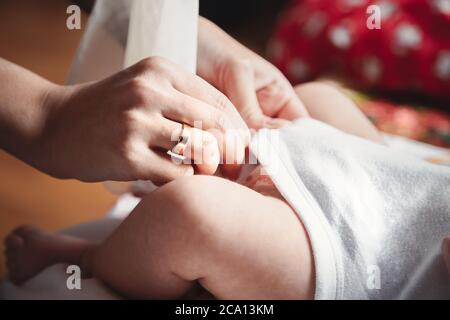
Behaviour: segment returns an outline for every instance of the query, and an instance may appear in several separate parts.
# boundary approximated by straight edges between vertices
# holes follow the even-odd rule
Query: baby
[[[286,188],[282,193],[269,176],[260,174],[261,167],[257,166],[242,184],[212,176],[196,176],[177,179],[144,196],[141,202],[110,236],[103,243],[95,243],[65,235],[53,234],[28,226],[19,227],[6,238],[7,265],[10,279],[17,284],[22,283],[50,265],[60,262],[81,265],[83,277],[96,277],[125,297],[170,299],[186,297],[198,284],[218,299],[304,299],[323,298],[324,287],[331,286],[323,280],[328,276],[323,274],[323,257],[316,252],[319,245],[308,220],[289,203],[285,200]],[[334,87],[323,84],[313,83],[297,87],[296,91],[312,117],[353,135],[382,144],[382,139],[376,130],[349,100]],[[336,298],[352,296],[335,294]],[[296,138],[307,140],[307,135]],[[448,265],[449,252],[445,256]],[[333,108],[328,102],[333,100]]]

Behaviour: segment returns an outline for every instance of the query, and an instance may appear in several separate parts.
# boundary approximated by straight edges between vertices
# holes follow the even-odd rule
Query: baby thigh
[[[295,299],[312,298],[314,289],[313,263],[307,237],[302,225],[293,211],[283,202],[277,199],[263,196],[250,189],[223,179],[204,176],[195,176],[176,180],[160,188],[145,198],[109,239],[92,254],[91,268],[96,276],[125,295],[144,298],[177,298],[186,294],[197,281],[215,297],[225,299]]]
[[[217,190],[209,196],[205,204],[198,209],[204,220],[208,229],[208,238],[199,249],[200,264],[196,276],[202,286],[218,298],[225,299],[311,299],[314,295],[314,265],[308,237],[302,224],[293,210],[284,202],[276,198],[264,196],[246,187],[224,180],[215,179],[210,181],[211,190]]]
[[[383,143],[383,138],[375,127],[350,98],[336,86],[330,84],[319,82],[308,83],[295,86],[296,95],[301,99],[312,118],[319,120],[337,128],[347,133],[358,136],[379,143]]]
[[[194,238],[198,237],[198,242],[186,252],[179,252],[183,259],[178,267],[178,274],[184,279],[195,279],[216,298],[225,299],[304,299],[313,297],[314,289],[313,261],[307,235],[297,216],[287,204],[278,199],[264,196],[248,188],[226,180],[213,177],[198,176],[181,181],[181,197],[186,215],[193,217],[193,222],[190,226]]]

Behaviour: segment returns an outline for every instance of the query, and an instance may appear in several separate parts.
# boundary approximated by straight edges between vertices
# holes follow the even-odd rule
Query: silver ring
[[[181,132],[177,143],[172,149],[167,151],[167,154],[176,159],[176,160],[183,161],[187,158],[184,154],[186,148],[190,138],[190,129],[189,131],[187,127],[183,122]]]

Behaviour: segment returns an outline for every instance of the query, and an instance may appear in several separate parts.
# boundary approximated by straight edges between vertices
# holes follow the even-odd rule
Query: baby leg
[[[177,180],[166,185],[147,196],[109,239],[94,250],[90,250],[85,261],[85,268],[124,295],[145,298],[177,298],[183,296],[197,282],[217,298],[244,299],[297,299],[312,298],[314,291],[314,268],[307,235],[295,213],[283,201],[262,195],[238,184],[217,177],[195,176]]]
[[[5,239],[5,247],[6,265],[8,269],[8,276],[11,281],[16,284],[20,284],[26,281],[50,265],[61,262],[72,264],[80,265],[84,252],[98,245],[89,241],[66,235],[50,233],[28,225],[24,225],[17,228],[8,235]]]
[[[104,243],[98,244],[71,237],[48,233],[29,227],[19,228],[7,238],[8,265],[11,277],[17,283],[23,282],[51,264],[61,262],[81,265],[83,276],[96,276],[125,296],[144,298],[178,298],[184,296],[198,282],[217,298],[230,298],[234,299],[261,298],[293,299],[312,298],[314,291],[313,261],[306,233],[301,223],[291,208],[282,201],[271,197],[266,197],[244,186],[219,178],[203,176],[195,176],[177,180],[162,187],[145,197],[140,204]]]
[[[383,143],[383,139],[377,130],[368,119],[358,108],[352,100],[336,87],[330,84],[318,82],[313,82],[305,84],[299,85],[295,87],[295,91],[304,104],[311,117],[335,127],[345,132],[379,143]]]

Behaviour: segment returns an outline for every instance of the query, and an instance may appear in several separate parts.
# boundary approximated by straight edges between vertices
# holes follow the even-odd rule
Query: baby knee
[[[163,216],[165,222],[173,226],[180,225],[185,230],[189,230],[190,233],[200,231],[203,226],[216,223],[217,219],[214,208],[218,206],[218,185],[220,185],[220,178],[209,176],[195,175],[197,176],[183,177],[175,180],[161,187],[147,196],[143,200],[143,205],[148,207],[148,211],[155,215],[155,211],[160,211],[156,214]]]
[[[333,84],[322,82],[316,81],[312,81],[314,82],[310,82],[302,84],[296,85],[294,88],[295,92],[300,96],[305,95],[309,96],[311,95],[315,96],[319,94],[322,95],[332,94],[333,95],[341,95],[341,93],[337,86],[333,85]]]
[[[216,220],[214,207],[217,208],[219,199],[220,185],[223,179],[215,177],[196,175],[198,176],[186,177],[175,181],[170,187],[170,192],[173,193],[173,200],[183,216],[188,222],[196,224],[200,223],[204,224],[213,222]]]
[[[202,264],[206,256],[210,256],[212,250],[216,250],[217,239],[220,235],[221,220],[217,210],[221,205],[217,196],[220,190],[221,179],[209,176],[194,176],[181,178],[167,184],[157,190],[150,199],[145,199],[149,206],[153,206],[152,210],[158,209],[163,211],[158,214],[161,220],[155,223],[164,223],[161,227],[165,232],[167,253],[170,258],[171,267],[186,279],[194,279],[199,276],[197,267]]]

